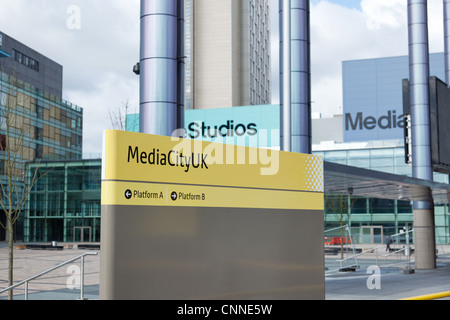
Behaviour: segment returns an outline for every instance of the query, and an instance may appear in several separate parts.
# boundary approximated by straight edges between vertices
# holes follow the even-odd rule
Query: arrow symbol
[[[177,200],[177,194],[174,190],[171,194],[171,198],[173,201]]]
[[[130,191],[129,189],[125,191],[125,197],[126,199],[130,199],[132,196],[132,194],[131,189]]]

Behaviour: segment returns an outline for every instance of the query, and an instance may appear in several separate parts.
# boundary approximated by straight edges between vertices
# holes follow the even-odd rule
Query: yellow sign
[[[129,132],[108,130],[104,137],[104,146],[102,182],[102,205],[174,206],[219,207],[261,208],[295,209],[310,210],[323,210],[323,162],[321,157],[280,151],[214,143]]]

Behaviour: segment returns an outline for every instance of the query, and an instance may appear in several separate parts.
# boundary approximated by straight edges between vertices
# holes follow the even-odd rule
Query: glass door
[[[91,227],[74,227],[74,237],[73,242],[92,242],[91,239],[92,241]]]

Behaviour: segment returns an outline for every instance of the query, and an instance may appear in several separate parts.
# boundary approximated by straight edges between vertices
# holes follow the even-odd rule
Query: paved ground
[[[373,251],[368,250],[375,247],[368,246],[360,248],[364,254],[357,254],[356,259],[352,258],[346,261],[342,265],[337,262],[341,258],[340,254],[333,256],[326,256],[325,264],[328,268],[325,279],[326,295],[326,300],[396,300],[450,291],[450,246],[438,245],[437,269],[428,270],[416,270],[414,262],[414,253],[409,257],[405,256],[404,251],[399,251],[403,246],[395,247],[389,254],[383,246]],[[354,272],[339,272],[340,267],[352,266],[358,265]],[[348,253],[343,258],[352,257],[352,253]],[[406,272],[410,269],[414,272]]]
[[[84,279],[85,287],[84,292],[87,299],[99,299],[100,252],[93,250],[78,250],[75,245],[72,249],[66,247],[64,250],[27,250],[14,249],[14,281],[18,281],[26,279],[34,275],[54,267],[66,261],[76,257],[86,252],[98,252],[98,256],[89,256],[85,257],[85,275]],[[76,288],[79,283],[79,277],[74,276],[81,268],[81,260],[79,260],[68,264],[29,283],[29,300],[75,300],[80,298],[81,290]],[[7,287],[8,271],[8,249],[3,243],[0,247],[0,290]],[[24,300],[24,286],[21,286],[14,290],[14,299],[19,300]],[[7,294],[0,294],[0,300],[7,298]]]
[[[379,257],[370,256],[357,260],[359,268],[352,272],[343,272],[333,271],[333,267],[337,266],[336,261],[337,257],[326,257],[326,264],[329,268],[326,273],[325,282],[326,300],[394,300],[427,294],[450,291],[450,254],[438,257],[437,269],[431,270],[416,270],[410,274],[404,273],[405,263],[392,264],[399,261],[385,261]],[[75,300],[80,298],[80,290],[67,288],[75,285],[73,273],[78,271],[80,267],[80,260],[67,265],[30,283],[29,288],[29,300]],[[14,276],[16,281],[22,280],[91,250],[80,250],[75,248],[61,250],[15,250],[15,259]],[[97,251],[99,255],[85,257],[85,298],[92,300],[99,299],[100,251]],[[4,244],[0,244],[0,290],[6,287],[7,282],[8,258],[8,250]],[[22,286],[14,291],[15,300],[24,300],[24,287]],[[367,273],[370,266],[375,266],[377,262],[381,266],[378,273]],[[6,300],[7,294],[0,294],[0,300]],[[369,286],[376,287],[370,290]]]
[[[326,275],[325,282],[327,300],[396,300],[450,291],[450,256],[442,256],[438,258],[437,268],[432,270],[414,270],[414,264],[411,265],[415,273],[404,273],[406,265],[402,264],[395,266],[381,266],[379,270],[380,274],[375,274],[373,269],[367,269],[374,264],[375,260],[367,261],[362,262],[362,267],[353,272],[336,272]]]

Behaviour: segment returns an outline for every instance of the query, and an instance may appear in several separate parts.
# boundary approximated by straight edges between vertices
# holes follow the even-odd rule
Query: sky
[[[0,0],[0,31],[5,33],[64,66],[63,99],[84,108],[83,154],[95,156],[101,154],[103,130],[112,128],[109,114],[128,104],[130,113],[137,113],[139,109],[139,77],[132,72],[132,68],[139,60],[139,0]],[[327,117],[342,113],[342,61],[404,55],[408,54],[406,0],[311,0],[311,36],[312,112]],[[444,51],[442,0],[428,0],[430,52],[440,52]],[[278,0],[270,0],[272,7],[272,103],[278,103]]]

